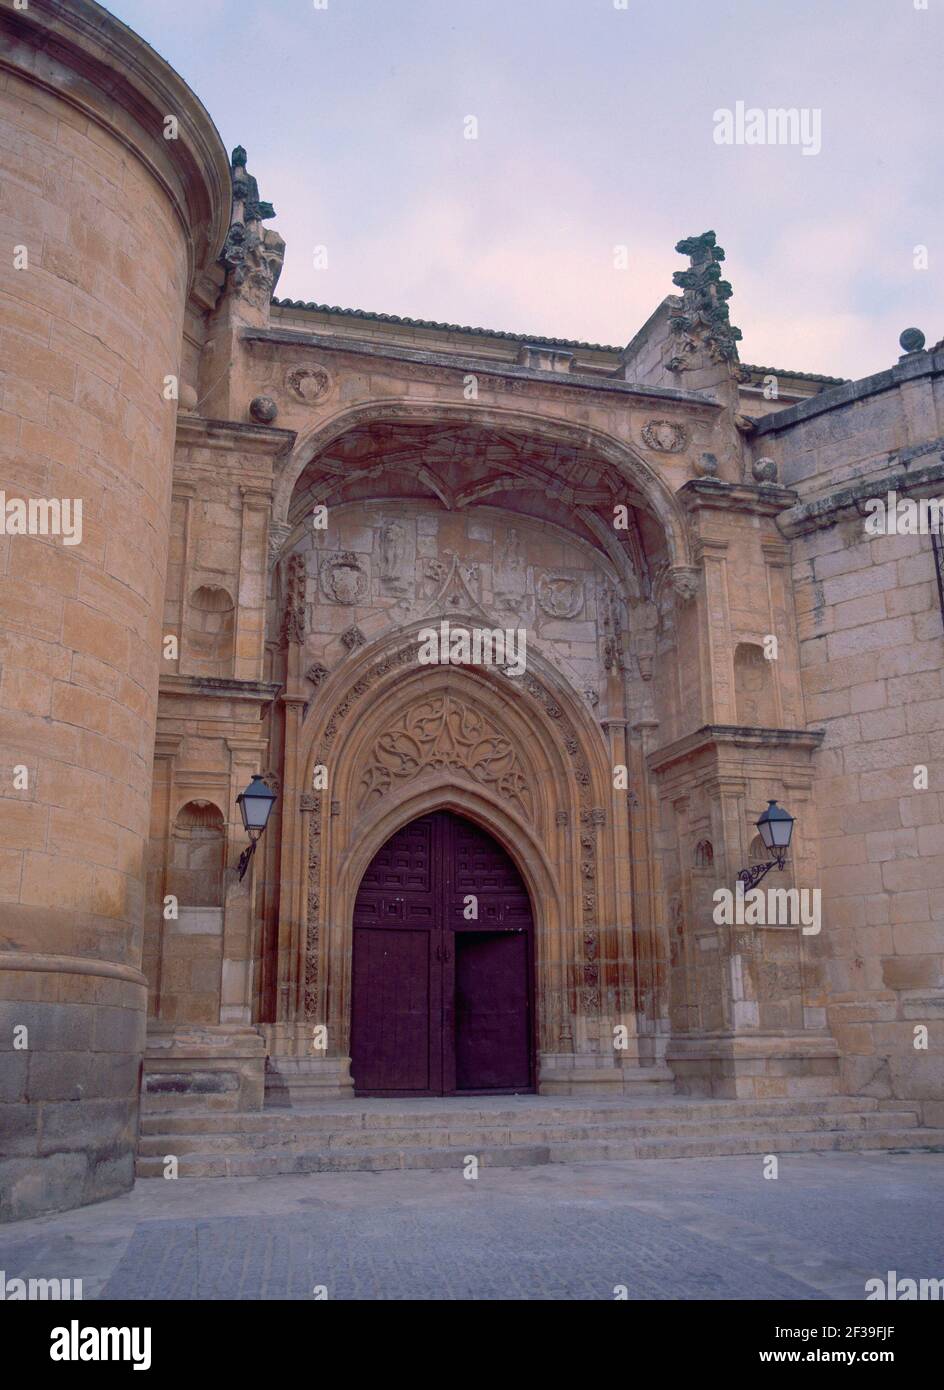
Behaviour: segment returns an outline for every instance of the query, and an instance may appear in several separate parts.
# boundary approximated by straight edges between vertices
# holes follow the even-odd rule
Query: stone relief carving
[[[678,423],[666,420],[651,420],[642,430],[642,438],[651,449],[662,452],[675,453],[683,451],[688,441],[688,434],[684,426]]]
[[[320,573],[322,591],[327,598],[344,605],[354,605],[359,603],[367,593],[368,579],[359,557],[354,552],[341,552],[335,556],[328,557],[321,562]]]
[[[623,614],[622,603],[616,590],[608,583],[604,582],[600,586],[598,592],[600,622],[603,636],[603,663],[607,671],[625,669],[623,638]]]
[[[537,586],[537,601],[543,611],[550,616],[559,619],[571,619],[577,617],[582,611],[584,604],[583,579],[566,574],[546,572],[540,575]]]
[[[442,768],[465,773],[514,803],[530,818],[533,813],[532,795],[516,752],[509,740],[489,723],[481,712],[464,704],[450,694],[427,699],[411,708],[395,728],[381,734],[373,746],[359,787],[359,808],[375,797],[383,796],[394,782],[412,778],[429,769]]]
[[[285,575],[285,602],[282,627],[282,641],[286,644],[300,644],[304,642],[306,633],[306,571],[304,555],[294,554],[289,557]]]
[[[377,574],[382,592],[404,596],[413,592],[415,585],[414,565],[415,561],[415,543],[412,528],[395,518],[385,519],[377,536],[376,555]]]
[[[504,541],[498,548],[495,556],[493,581],[495,598],[505,606],[519,613],[525,611],[527,604],[527,564],[518,530],[512,526],[508,531]]]
[[[269,563],[273,564],[279,559],[284,544],[291,532],[291,526],[287,523],[270,522],[268,538],[268,551]]]
[[[669,576],[674,594],[681,603],[686,604],[692,601],[697,595],[699,582],[699,571],[697,567],[687,566],[678,566],[670,569]]]
[[[380,533],[380,548],[379,565],[380,577],[387,581],[395,581],[401,578],[401,566],[404,554],[405,534],[403,526],[397,520],[384,523]]]
[[[306,367],[299,366],[291,369],[286,373],[285,380],[286,386],[296,398],[307,404],[313,403],[327,393],[330,385],[330,378],[328,373],[320,364]]]
[[[328,677],[330,673],[327,667],[319,663],[315,663],[308,667],[305,674],[307,679],[316,687],[320,686]]]
[[[366,644],[366,637],[356,625],[353,625],[341,633],[341,640],[344,646],[350,651]]]

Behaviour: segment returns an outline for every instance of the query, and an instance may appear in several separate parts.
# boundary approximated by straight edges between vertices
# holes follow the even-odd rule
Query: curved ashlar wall
[[[2,330],[0,334],[0,491],[5,492],[7,535],[0,537],[0,792],[4,830],[0,861],[0,1216],[13,1218],[101,1199],[131,1185],[146,993],[141,961],[143,844],[147,833],[176,406],[164,380],[179,373],[187,296],[208,299],[230,208],[228,161],[212,121],[187,87],[145,43],[90,0],[34,0],[23,12],[5,8],[0,24],[0,119],[5,130],[0,185]],[[11,503],[24,505],[47,534],[10,534]]]

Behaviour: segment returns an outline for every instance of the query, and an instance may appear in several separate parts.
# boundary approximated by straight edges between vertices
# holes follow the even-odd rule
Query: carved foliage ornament
[[[286,569],[285,594],[285,606],[283,615],[282,638],[284,643],[300,644],[304,642],[306,633],[306,613],[305,609],[306,587],[306,573],[304,556],[294,553],[289,559]]]
[[[426,700],[408,710],[396,727],[381,734],[372,748],[359,788],[359,808],[387,792],[393,783],[412,778],[429,769],[446,769],[466,774],[476,781],[489,786],[502,797],[513,802],[530,818],[533,812],[531,792],[516,752],[510,741],[490,724],[482,713],[462,703],[449,694]]]
[[[697,595],[699,584],[699,571],[697,567],[685,566],[677,566],[670,569],[669,576],[673,591],[678,600],[684,604],[691,602]]]
[[[690,268],[673,274],[673,283],[684,291],[681,312],[669,319],[670,326],[679,339],[680,349],[667,364],[669,370],[679,372],[698,367],[703,356],[716,363],[737,363],[737,344],[742,336],[741,331],[730,323],[727,301],[733,293],[730,283],[721,278],[720,264],[725,258],[725,252],[717,243],[714,231],[707,231],[699,236],[683,239],[676,244],[676,252],[690,258]]]

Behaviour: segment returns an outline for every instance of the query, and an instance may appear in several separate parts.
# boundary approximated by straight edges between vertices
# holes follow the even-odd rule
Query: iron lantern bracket
[[[764,878],[769,871],[775,867],[782,872],[786,862],[786,857],[783,853],[775,859],[762,864],[755,865],[750,868],[739,871],[737,879],[745,885],[746,890],[751,890]]]

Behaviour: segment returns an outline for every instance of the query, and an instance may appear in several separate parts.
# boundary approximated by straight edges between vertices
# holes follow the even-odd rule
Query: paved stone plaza
[[[944,1277],[944,1155],[866,1153],[782,1156],[778,1180],[764,1180],[761,1157],[542,1166],[529,1169],[484,1169],[474,1182],[455,1172],[330,1173],[267,1179],[140,1180],[132,1193],[93,1207],[18,1223],[0,1231],[0,1267],[8,1277],[82,1278],[85,1299],[307,1299],[321,1285],[330,1299],[608,1299],[623,1285],[630,1299],[863,1299],[865,1280],[895,1270],[903,1277]]]

